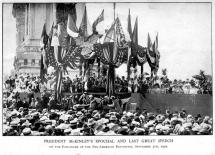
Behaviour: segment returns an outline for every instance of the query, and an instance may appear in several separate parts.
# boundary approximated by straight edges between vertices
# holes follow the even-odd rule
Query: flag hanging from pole
[[[102,12],[93,23],[92,27],[93,29],[93,33],[96,33],[97,32],[96,27],[98,24],[104,20],[104,10],[103,8]]]
[[[125,47],[123,46],[127,45],[124,32],[120,21],[119,18],[117,18],[116,23],[116,38],[117,46],[120,47]]]
[[[70,14],[68,14],[67,30],[67,32],[70,36],[74,38],[74,37],[78,37],[78,29],[76,25],[75,20],[74,20],[72,15]]]
[[[79,28],[79,35],[84,38],[84,40],[85,42],[92,33],[92,28],[90,24],[88,19],[86,5],[85,7],[84,14],[82,20],[82,21]]]
[[[41,53],[40,68],[40,75],[41,83],[42,83],[46,82],[45,75],[46,73],[47,75],[47,70],[48,66],[47,68],[48,64],[47,63],[46,50],[48,42],[48,36],[46,32],[46,24],[44,24],[41,36],[41,42],[40,40],[41,46]]]
[[[134,46],[131,46],[131,54],[134,58],[136,56],[137,52],[136,50],[138,45],[138,18],[137,16],[135,23],[132,35],[132,45]],[[133,73],[134,77],[133,77],[134,79],[134,92],[137,92],[137,67],[136,62],[134,66],[133,64],[134,70],[134,75]],[[136,61],[135,59],[134,61]]]
[[[115,40],[113,35],[115,30],[115,25],[118,18],[113,22],[113,23],[110,28],[107,32],[104,38],[104,42],[110,42]]]

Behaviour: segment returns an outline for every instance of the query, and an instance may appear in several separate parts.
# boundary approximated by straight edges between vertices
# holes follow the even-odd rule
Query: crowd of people
[[[167,110],[164,114],[152,112],[148,112],[147,110],[132,112],[123,111],[118,99],[113,96],[110,99],[106,96],[100,99],[99,103],[92,95],[88,95],[84,93],[75,101],[70,106],[60,105],[50,105],[54,103],[51,95],[47,105],[43,105],[45,101],[45,96],[42,100],[43,103],[39,106],[32,107],[34,105],[16,104],[21,101],[13,100],[12,106],[3,108],[3,136],[17,136],[21,135],[26,136],[59,136],[70,135],[77,136],[82,135],[86,136],[101,135],[208,135],[212,134],[212,119],[208,116],[201,116],[200,114],[193,116],[187,113],[185,109],[178,112],[171,112]]]
[[[57,101],[53,92],[49,90],[54,80],[52,74],[47,77],[48,81],[46,85],[42,84],[39,76],[33,76],[26,74],[8,78],[8,79],[5,83],[5,90],[3,94],[3,135],[8,136],[30,135],[35,136],[46,136],[81,135],[156,135],[208,135],[212,134],[212,118],[208,116],[201,116],[200,114],[193,116],[185,110],[172,112],[168,110],[164,113],[147,111],[146,109],[142,110],[138,109],[134,111],[127,111],[126,104],[117,96],[94,96],[89,92],[97,90],[99,92],[105,91],[105,87],[106,81],[104,76],[97,78],[94,73],[88,80],[88,92],[85,91],[81,79],[77,77],[72,80],[68,77],[63,78],[63,92],[81,92],[77,94],[71,94],[63,96],[60,103]],[[176,87],[173,87],[172,92],[164,86],[156,84],[151,88],[149,78],[142,82],[138,77],[138,92],[159,93],[174,93]],[[128,83],[124,77],[121,78],[117,77],[115,81],[116,92],[127,92],[127,87]],[[185,81],[184,85],[189,84],[189,81]],[[160,91],[165,87],[165,92]],[[24,92],[25,96],[21,96]]]
[[[160,94],[212,94],[212,83],[207,84],[205,88],[199,86],[197,81],[193,79],[184,81],[180,80],[176,80],[176,79],[172,81],[168,79],[168,82],[166,82],[165,77],[158,78],[156,81],[152,81],[150,77],[141,77],[139,76],[137,80],[137,92],[143,94],[148,93],[155,94],[153,93]],[[42,92],[45,90],[54,90],[54,86],[55,82],[54,74],[49,74],[46,78],[46,82],[42,83],[40,78],[41,77],[27,74],[19,75],[20,76],[15,75],[14,77],[10,76],[5,82],[5,90],[9,92],[33,92],[37,93],[38,92]],[[83,93],[84,91],[91,92],[106,92],[107,80],[107,76],[102,75],[98,76],[94,73],[86,81],[76,75],[76,77],[72,79],[69,76],[63,77],[62,84],[62,93]],[[114,83],[114,89],[116,93],[134,92],[135,88],[135,82],[133,78],[130,79],[130,84],[124,76],[120,77],[116,76]],[[130,90],[128,89],[128,85],[130,85]]]

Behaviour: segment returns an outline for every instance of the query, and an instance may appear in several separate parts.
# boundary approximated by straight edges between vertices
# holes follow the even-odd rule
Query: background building
[[[44,23],[46,23],[46,32],[50,32],[52,24],[67,20],[68,13],[75,10],[75,3],[56,3],[58,4],[49,3],[45,4],[45,3],[40,4],[32,3],[27,3],[23,4],[19,3],[17,4],[13,4],[13,8],[12,13],[16,20],[16,55],[14,61],[14,67],[16,73],[27,73],[40,74],[40,62],[41,56],[40,45],[40,41],[42,30]]]

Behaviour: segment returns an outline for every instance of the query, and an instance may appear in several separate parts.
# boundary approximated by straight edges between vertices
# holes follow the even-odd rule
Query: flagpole
[[[108,94],[109,98],[112,94],[113,96],[114,90],[114,79],[115,69],[113,64],[114,62],[113,57],[113,53],[115,49],[116,45],[115,39],[116,37],[116,23],[114,26],[114,35],[113,33],[114,37],[114,47],[112,51],[110,51],[110,60],[111,64],[109,65],[108,74],[108,79],[107,77],[108,81],[108,85],[107,83],[108,87],[107,86],[108,92],[107,90]],[[114,23],[115,21],[115,1],[113,4],[114,18]]]

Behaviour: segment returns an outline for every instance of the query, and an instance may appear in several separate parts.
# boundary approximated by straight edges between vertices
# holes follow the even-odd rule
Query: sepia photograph
[[[73,136],[73,138],[80,136],[117,137],[161,137],[172,138],[182,136],[190,137],[206,135],[213,136],[213,103],[212,38],[212,3],[208,2],[204,3],[182,3],[118,2],[71,2],[64,3],[57,2],[37,3],[2,3],[2,118],[2,136]]]

